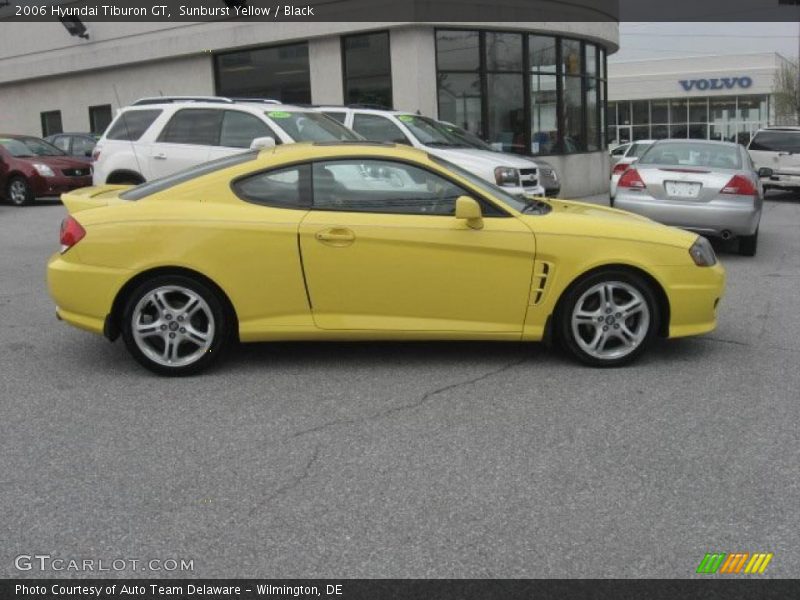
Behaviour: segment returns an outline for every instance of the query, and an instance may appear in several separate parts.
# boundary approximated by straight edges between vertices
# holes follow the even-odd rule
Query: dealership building
[[[746,144],[757,129],[768,125],[783,124],[776,110],[775,95],[776,75],[786,65],[796,71],[797,67],[775,52],[752,54],[663,59],[612,63],[608,66],[608,140],[611,145],[642,139],[683,138],[737,141]]]
[[[0,38],[6,51],[0,57],[0,132],[46,135],[61,131],[103,131],[118,109],[141,97],[164,95],[213,95],[272,98],[293,104],[374,104],[427,115],[460,125],[508,152],[546,158],[562,175],[562,195],[575,197],[604,192],[607,187],[608,159],[605,144],[606,57],[618,49],[618,25],[615,21],[596,22],[434,23],[217,21],[205,23],[118,22],[88,22],[88,39],[70,35],[58,20],[39,23],[20,23],[3,17],[0,11]]]

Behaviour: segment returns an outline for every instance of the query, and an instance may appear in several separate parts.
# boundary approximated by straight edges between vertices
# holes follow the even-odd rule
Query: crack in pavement
[[[735,340],[731,340],[706,336],[697,338],[700,341],[719,343],[742,346],[743,347],[759,347],[769,349],[791,352],[795,352],[800,351],[800,349],[794,348],[789,348],[771,344],[763,345],[755,344],[751,342],[746,342]]]
[[[310,457],[306,462],[300,474],[292,479],[288,482],[280,487],[271,494],[256,504],[248,513],[248,517],[252,517],[260,509],[280,496],[289,492],[300,485],[300,484],[311,476],[311,471],[314,465],[318,460],[322,446],[322,444],[318,444]]]
[[[440,387],[425,393],[416,401],[398,406],[394,406],[365,417],[346,419],[338,419],[296,432],[287,439],[295,439],[341,425],[351,425],[378,420],[387,416],[417,408],[423,405],[436,395],[464,386],[473,385],[491,377],[507,371],[526,362],[529,359],[525,358],[505,365],[479,376]]]

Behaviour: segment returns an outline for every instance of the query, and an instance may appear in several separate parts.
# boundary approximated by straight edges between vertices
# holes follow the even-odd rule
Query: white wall
[[[40,112],[61,109],[63,131],[90,131],[88,106],[111,104],[113,112],[141,97],[175,94],[180,95],[213,95],[213,70],[210,56],[206,55],[74,74],[0,86],[0,131],[8,133],[21,133],[42,136]]]
[[[775,53],[760,53],[732,56],[704,56],[700,57],[609,63],[608,67],[609,75],[608,87],[609,101],[700,96],[724,96],[742,94],[772,94],[774,79],[777,68],[784,59]],[[702,90],[695,87],[687,92],[680,84],[680,80],[687,80],[748,77],[752,80],[752,86],[748,88],[734,87],[730,89],[713,90],[709,89]]]

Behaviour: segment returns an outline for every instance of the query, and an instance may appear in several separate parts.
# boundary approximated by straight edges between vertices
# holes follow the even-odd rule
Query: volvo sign
[[[680,80],[679,83],[686,92],[696,90],[700,91],[715,90],[721,90],[739,88],[745,89],[750,88],[753,84],[752,78],[746,76],[732,77],[715,78],[684,80]]]

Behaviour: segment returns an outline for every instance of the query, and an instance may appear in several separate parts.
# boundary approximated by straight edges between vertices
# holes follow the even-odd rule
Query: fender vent
[[[545,296],[548,282],[553,270],[553,266],[552,263],[541,261],[536,261],[534,265],[534,271],[532,291],[533,304],[537,305],[541,303]]]

